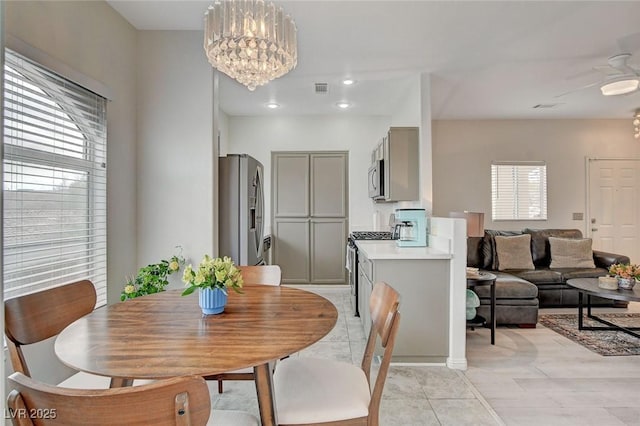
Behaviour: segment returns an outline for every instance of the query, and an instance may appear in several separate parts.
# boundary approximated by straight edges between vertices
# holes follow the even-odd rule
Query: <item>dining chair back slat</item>
[[[84,390],[58,387],[41,383],[16,371],[8,379],[9,386],[12,390],[7,400],[8,412],[14,426],[33,425],[83,425],[90,424],[95,426],[128,425],[205,425],[211,414],[211,404],[207,384],[201,376],[183,376],[154,382],[148,385],[98,390]],[[30,413],[34,418],[29,418]]]
[[[97,297],[94,285],[88,279],[9,299],[4,302],[5,318],[5,333],[13,369],[26,375],[30,375],[21,346],[36,343],[57,335],[72,322],[90,313],[94,309]]]
[[[379,337],[384,351],[374,386],[372,391],[368,417],[370,425],[377,425],[379,420],[379,409],[383,391],[391,360],[396,337],[400,322],[399,303],[399,293],[386,283],[381,282],[374,285],[370,300],[370,307],[372,324],[363,359],[362,368],[370,384],[371,363],[373,359],[377,338]]]
[[[238,266],[245,282],[253,284],[270,285],[279,286],[281,282],[281,268],[277,265],[257,265],[255,266]]]
[[[277,265],[256,265],[254,266],[246,265],[244,266],[237,266],[240,270],[245,283],[264,285],[279,286],[281,282],[281,268]],[[252,368],[249,368],[205,377],[206,380],[217,380],[218,384],[218,393],[223,393],[223,380],[254,380],[255,376]]]
[[[290,358],[279,364],[274,376],[274,382],[279,422],[284,425],[378,426],[379,422],[379,409],[383,391],[391,360],[395,341],[400,322],[399,303],[399,294],[390,286],[382,281],[374,285],[369,301],[369,309],[371,317],[371,327],[360,367],[347,362],[303,357]],[[378,336],[384,351],[373,389],[371,385],[371,369]]]

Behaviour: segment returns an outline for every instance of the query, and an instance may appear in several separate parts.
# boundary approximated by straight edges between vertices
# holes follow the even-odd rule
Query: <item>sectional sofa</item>
[[[576,307],[578,302],[578,292],[567,285],[566,281],[573,278],[597,277],[607,275],[608,266],[614,263],[630,263],[627,256],[591,250],[591,240],[582,238],[582,231],[575,229],[525,229],[521,231],[486,230],[483,237],[468,239],[467,262],[468,266],[491,272],[497,276],[496,285],[496,320],[498,324],[514,324],[524,327],[536,327],[539,307]],[[477,312],[485,318],[490,319],[490,289],[487,285],[474,288],[480,299],[481,304]],[[597,305],[624,307],[627,303],[592,297],[592,304]],[[587,249],[592,256],[585,255]]]

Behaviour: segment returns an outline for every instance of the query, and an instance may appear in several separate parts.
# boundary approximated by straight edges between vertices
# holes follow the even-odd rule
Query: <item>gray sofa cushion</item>
[[[563,280],[566,281],[573,278],[593,278],[601,276],[604,276],[608,274],[607,270],[602,268],[559,268],[554,270],[561,273]]]
[[[592,238],[587,238],[581,239],[567,238],[549,237],[551,256],[550,269],[567,268],[595,268],[592,247]]]
[[[531,250],[530,246],[531,236],[526,234],[515,236],[495,236],[494,238],[496,249],[496,255],[499,271],[518,269],[518,270],[535,269],[531,257]]]
[[[483,242],[483,237],[467,237],[467,266],[469,267],[484,268],[481,245]]]
[[[535,284],[544,283],[561,283],[564,281],[561,273],[547,268],[540,268],[542,269],[519,271],[509,271],[520,278]],[[591,271],[595,271],[592,268]]]
[[[496,277],[496,300],[503,299],[535,299],[538,294],[538,288],[534,284],[512,275],[505,273],[497,272],[492,272]],[[480,285],[472,288],[480,298],[490,298],[490,286],[486,285]]]
[[[497,235],[500,236],[511,236],[522,235],[522,231],[512,231],[490,230],[485,230],[485,234],[481,245],[483,260],[483,264],[481,268],[484,269],[497,271],[498,269],[495,241],[494,237]]]
[[[537,267],[547,267],[550,265],[551,259],[550,247],[548,239],[550,237],[569,238],[582,238],[582,234],[580,230],[576,229],[535,229],[525,228],[523,232],[531,235],[531,247],[533,263]]]

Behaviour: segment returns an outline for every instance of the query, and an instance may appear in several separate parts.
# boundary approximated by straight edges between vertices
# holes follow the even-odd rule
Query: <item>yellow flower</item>
[[[124,289],[124,292],[127,294],[131,294],[135,292],[135,286],[131,285],[126,285]]]
[[[217,288],[221,289],[232,288],[238,293],[243,293],[239,290],[243,285],[243,281],[241,272],[234,264],[231,258],[227,256],[220,258],[212,258],[208,255],[204,255],[196,271],[194,272],[191,265],[187,266],[183,275],[183,281],[187,288],[183,291],[182,295],[186,295],[190,294],[198,288]]]
[[[182,279],[184,281],[182,282],[187,282],[191,280],[192,276],[192,272],[193,272],[191,263],[185,268]]]
[[[178,262],[174,260],[169,263],[169,269],[172,271],[177,271],[179,268],[179,264]]]

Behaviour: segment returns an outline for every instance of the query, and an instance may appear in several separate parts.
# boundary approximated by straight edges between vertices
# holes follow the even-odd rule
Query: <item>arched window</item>
[[[98,292],[98,306],[106,304],[106,100],[98,95],[7,49],[5,53],[4,86],[4,223],[4,292],[6,298],[82,279],[91,279]]]

